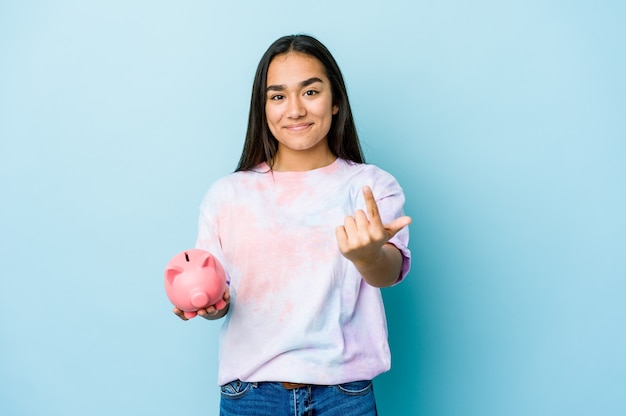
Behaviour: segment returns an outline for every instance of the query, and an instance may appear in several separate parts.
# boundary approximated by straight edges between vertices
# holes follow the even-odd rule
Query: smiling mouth
[[[313,124],[311,123],[303,123],[305,124],[301,124],[285,126],[286,129],[290,131],[294,131],[295,132],[305,130]]]

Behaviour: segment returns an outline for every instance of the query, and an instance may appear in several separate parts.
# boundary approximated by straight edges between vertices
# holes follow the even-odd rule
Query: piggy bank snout
[[[203,308],[209,305],[210,299],[209,295],[204,291],[202,290],[197,290],[192,293],[190,297],[190,301],[193,306],[197,308]]]

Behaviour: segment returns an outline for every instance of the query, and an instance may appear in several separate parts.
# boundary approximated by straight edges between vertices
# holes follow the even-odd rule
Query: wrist
[[[352,262],[361,274],[367,274],[368,271],[377,268],[383,261],[384,263],[385,255],[383,248],[382,247],[376,252],[358,259],[353,260]]]
[[[400,276],[402,264],[402,255],[398,249],[392,244],[385,244],[375,256],[372,256],[367,260],[360,262],[353,262],[364,280],[370,285],[379,288],[391,286],[397,282]]]

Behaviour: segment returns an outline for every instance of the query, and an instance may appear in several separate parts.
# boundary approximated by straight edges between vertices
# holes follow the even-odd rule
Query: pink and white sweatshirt
[[[334,230],[358,209],[366,211],[362,191],[363,185],[371,186],[384,224],[403,215],[404,194],[393,176],[374,165],[358,164],[338,159],[328,166],[306,172],[275,172],[264,163],[250,171],[236,172],[220,179],[211,186],[201,204],[197,246],[214,254],[223,264],[229,279],[231,303],[220,334],[218,385],[238,379],[244,381],[277,381],[329,385],[373,378],[391,367],[385,314],[380,290],[367,284],[350,261],[344,258],[338,248]],[[403,263],[398,282],[405,277],[410,267],[410,252],[408,248],[408,227],[389,240],[403,253]]]

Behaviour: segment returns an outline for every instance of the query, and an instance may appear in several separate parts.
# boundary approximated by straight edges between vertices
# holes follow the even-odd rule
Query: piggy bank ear
[[[200,267],[204,268],[207,267],[214,268],[215,263],[215,259],[214,258],[211,254],[207,252],[208,253],[203,254],[202,263],[201,262],[202,266]]]
[[[165,277],[169,284],[173,284],[175,277],[182,273],[183,269],[179,267],[173,266],[166,268],[165,275]]]

